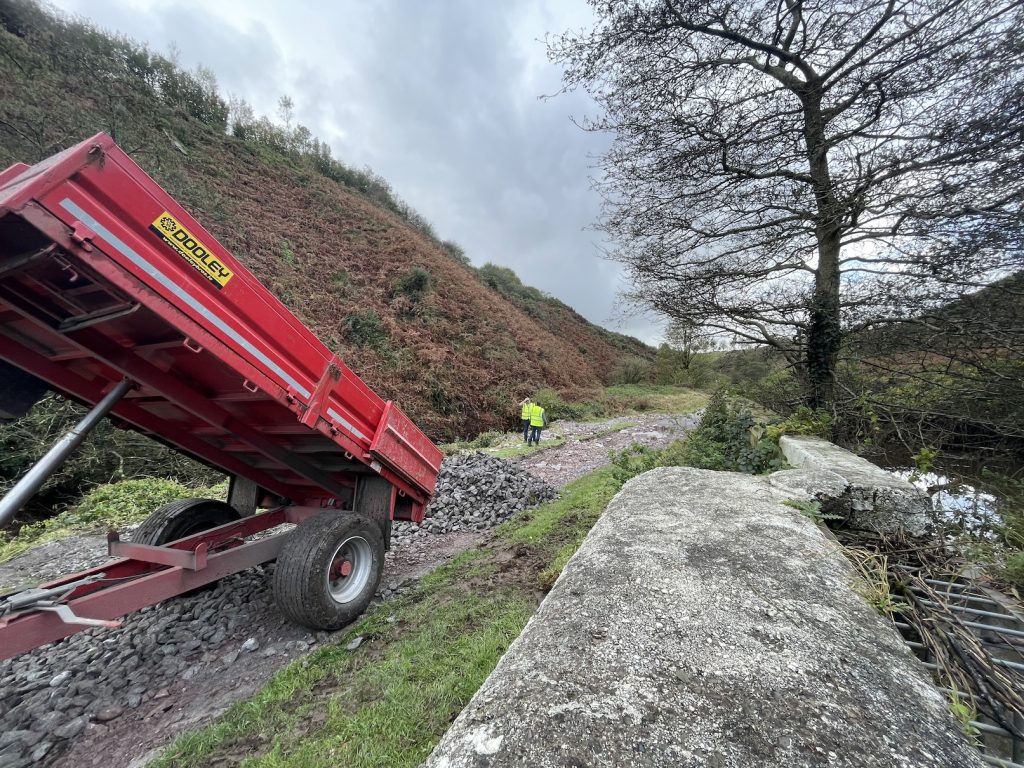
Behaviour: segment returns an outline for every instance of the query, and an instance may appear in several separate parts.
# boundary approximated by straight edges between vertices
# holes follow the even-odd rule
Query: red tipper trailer
[[[18,164],[0,174],[0,362],[6,390],[49,388],[95,408],[78,431],[86,431],[105,414],[230,475],[229,501],[183,500],[156,511],[127,543],[111,534],[110,553],[119,559],[33,590],[0,597],[0,658],[4,658],[188,590],[259,563],[278,558],[274,586],[280,608],[292,619],[317,628],[337,628],[361,612],[375,591],[392,519],[421,521],[435,484],[443,454],[394,404],[377,396],[213,237],[103,133],[33,166]],[[70,433],[0,503],[0,524],[6,523],[82,436]],[[246,538],[286,522],[303,523],[290,532],[249,542]]]

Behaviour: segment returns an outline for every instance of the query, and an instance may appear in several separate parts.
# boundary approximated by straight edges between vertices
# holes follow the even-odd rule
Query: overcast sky
[[[432,223],[441,238],[459,242],[475,265],[490,261],[513,268],[525,282],[557,296],[592,321],[655,342],[659,335],[658,324],[647,318],[621,318],[614,302],[623,280],[619,265],[599,257],[600,234],[587,229],[597,217],[600,200],[589,184],[593,159],[609,145],[610,137],[582,132],[569,118],[592,114],[595,107],[583,93],[540,100],[560,87],[560,71],[547,61],[544,35],[589,25],[591,15],[583,0],[504,0],[492,4],[471,0],[346,0],[340,3],[305,0],[55,0],[56,7],[147,44],[165,55],[174,45],[184,68],[206,65],[216,73],[222,94],[244,97],[258,113],[277,117],[277,99],[284,93],[294,99],[294,119],[331,144],[336,158],[359,167],[368,165],[389,181],[397,193]]]

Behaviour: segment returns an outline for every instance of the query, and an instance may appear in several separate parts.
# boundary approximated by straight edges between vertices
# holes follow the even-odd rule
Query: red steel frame
[[[420,521],[434,487],[443,454],[394,404],[377,396],[210,234],[103,133],[32,167],[18,163],[0,174],[0,357],[76,400],[92,405],[125,376],[137,386],[110,411],[116,422],[152,436],[208,464],[256,483],[264,503],[278,508],[161,548],[142,548],[114,541],[111,550],[126,557],[84,574],[104,573],[106,580],[74,589],[67,604],[88,618],[112,618],[277,556],[282,536],[237,545],[239,538],[308,516],[311,510],[352,508],[361,477],[379,476],[392,485],[390,517]],[[77,631],[51,613],[30,613],[0,618],[0,659]],[[45,586],[57,586],[83,577],[78,573]]]
[[[77,587],[65,602],[77,616],[110,620],[215,581],[225,576],[276,559],[287,534],[279,534],[246,543],[244,538],[286,523],[300,523],[311,515],[321,512],[320,507],[283,507],[239,520],[180,540],[164,547],[149,547],[122,542],[110,536],[110,554],[123,556],[103,565],[50,582],[42,588],[53,588],[99,574],[103,574],[103,580]],[[88,627],[63,622],[56,614],[49,612],[23,612],[0,618],[0,661],[83,630]]]

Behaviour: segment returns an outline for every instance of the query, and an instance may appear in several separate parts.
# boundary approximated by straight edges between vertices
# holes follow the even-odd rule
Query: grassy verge
[[[22,526],[15,536],[0,537],[0,564],[38,545],[90,530],[104,531],[111,528],[115,529],[140,522],[159,506],[181,498],[226,498],[226,482],[209,488],[191,489],[171,480],[151,478],[127,480],[99,486],[86,495],[77,505],[41,522]]]
[[[648,412],[679,414],[690,413],[703,407],[708,399],[707,393],[694,389],[672,385],[638,384],[620,384],[593,391],[576,393],[570,400],[564,399],[560,393],[548,388],[537,391],[532,398],[544,407],[553,421],[565,419],[584,422],[607,419],[613,417]]]
[[[541,444],[529,446],[522,442],[521,433],[485,433],[475,440],[458,442],[446,444],[440,447],[447,457],[464,452],[480,452],[503,459],[516,458],[543,450],[565,444],[565,438],[557,435],[545,437]]]
[[[708,394],[698,390],[669,385],[639,384],[622,384],[604,388],[604,399],[615,413],[624,414],[650,411],[677,414],[690,413],[704,407],[708,401]]]
[[[637,422],[632,422],[628,421],[620,424],[585,435],[578,437],[580,442],[584,442],[605,437],[616,433],[625,429],[638,426]]]
[[[521,443],[512,446],[501,448],[485,450],[485,453],[504,459],[516,458],[563,445],[566,441],[564,437],[558,436],[554,436],[549,438],[545,438],[540,444],[531,446]]]
[[[238,703],[210,726],[182,737],[150,765],[154,768],[215,765],[290,766],[414,767],[422,762],[504,653],[623,481],[611,466],[587,475],[564,488],[562,497],[502,525],[489,545],[471,550],[424,578],[413,593],[373,608],[335,644],[325,646],[279,671],[254,698]],[[365,639],[356,651],[345,651],[345,643],[359,635]]]

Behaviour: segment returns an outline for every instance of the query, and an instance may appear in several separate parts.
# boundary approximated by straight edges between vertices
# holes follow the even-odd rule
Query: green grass
[[[539,445],[527,445],[523,443],[507,447],[487,450],[485,452],[489,455],[504,459],[516,458],[563,445],[566,441],[564,437],[557,436],[545,439]]]
[[[604,398],[609,404],[613,412],[623,414],[641,412],[653,412],[677,414],[691,413],[705,406],[709,397],[707,393],[698,390],[670,385],[640,384],[620,384],[604,388]]]
[[[226,498],[226,482],[209,488],[191,489],[170,480],[154,478],[126,480],[96,487],[75,506],[43,521],[22,526],[16,536],[0,538],[0,562],[4,562],[36,546],[90,530],[104,531],[111,528],[115,529],[140,522],[158,507],[181,498]]]
[[[511,433],[503,433],[495,431],[490,431],[479,434],[477,437],[470,440],[462,440],[444,444],[440,446],[442,451],[446,455],[452,455],[466,451],[480,450],[491,446],[498,442],[505,441],[511,438]]]
[[[609,427],[587,435],[584,435],[578,438],[580,442],[584,442],[608,436],[629,428],[638,426],[638,422],[631,422],[627,421],[620,424]]]
[[[548,590],[557,579],[565,565],[576,551],[613,496],[618,492],[625,480],[617,476],[613,467],[605,467],[584,476],[566,486],[560,498],[539,507],[526,518],[504,524],[498,532],[513,543],[545,547],[547,564],[540,574],[540,586]]]
[[[505,459],[515,458],[564,444],[565,438],[557,435],[558,422],[565,421],[587,423],[646,412],[673,414],[691,413],[705,406],[710,398],[705,392],[671,385],[636,384],[607,387],[599,397],[595,392],[595,401],[564,402],[555,390],[542,390],[534,396],[540,402],[544,402],[549,413],[553,414],[551,436],[539,446],[527,446],[522,443],[519,432],[485,432],[472,439],[455,441],[440,446],[445,455],[453,455],[461,452],[477,450]],[[578,438],[581,442],[599,438],[638,425],[628,421]]]
[[[346,639],[360,635],[369,638],[353,653],[340,644],[327,646],[288,666],[252,699],[233,707],[217,724],[182,738],[153,765],[158,766],[207,766],[207,756],[218,747],[257,740],[266,750],[245,760],[246,766],[415,766],[424,760],[448,725],[482,683],[533,612],[534,605],[510,589],[498,590],[481,600],[451,589],[427,588],[416,599],[380,607],[346,634]],[[387,623],[389,611],[395,612],[395,622]],[[323,699],[315,693],[330,691]]]
[[[448,457],[459,453],[476,451],[504,459],[516,458],[550,448],[556,447],[565,443],[565,438],[553,435],[543,440],[542,444],[528,446],[522,442],[521,432],[509,433],[486,432],[474,439],[449,443],[440,446],[443,453]]]
[[[152,768],[175,768],[240,764],[253,767],[294,767],[413,768],[422,762],[504,653],[536,608],[538,587],[551,585],[621,485],[608,467],[570,483],[559,499],[531,510],[498,528],[492,545],[467,551],[425,577],[411,594],[375,607],[339,639],[282,669],[253,698],[236,704],[207,728],[182,736],[152,764]],[[345,644],[357,635],[366,638],[356,651],[345,651]]]

